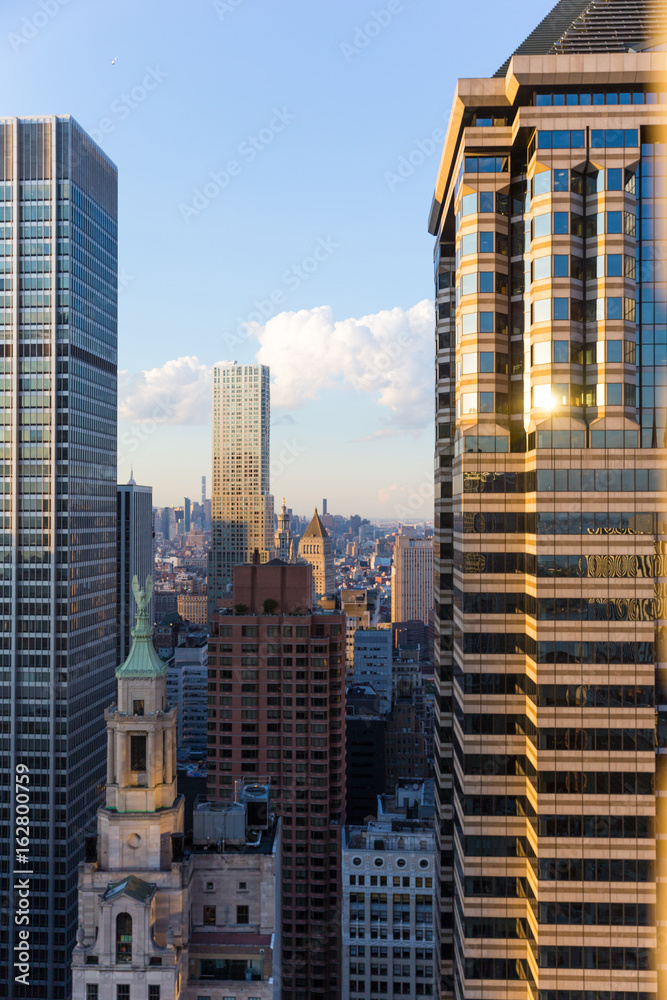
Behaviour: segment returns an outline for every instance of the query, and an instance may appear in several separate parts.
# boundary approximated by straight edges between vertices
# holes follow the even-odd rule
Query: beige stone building
[[[665,829],[661,745],[656,755],[656,708],[661,727],[664,697],[665,428],[667,337],[665,298],[666,55],[667,13],[663,4],[563,0],[493,78],[458,80],[429,219],[435,243],[437,424],[435,517],[436,775],[441,860],[443,997],[471,1000],[656,1000],[667,995],[663,887],[658,877],[657,839]]]
[[[184,800],[177,792],[176,743],[178,709],[167,702],[165,665],[154,651],[147,607],[152,587],[149,576],[146,592],[139,591],[135,578],[138,612],[128,659],[117,668],[118,701],[105,714],[107,726],[107,776],[105,805],[98,810],[96,835],[86,837],[86,860],[79,867],[79,928],[72,960],[73,1000],[201,1000],[205,996],[212,1000],[278,1000],[280,957],[275,938],[277,899],[276,888],[279,824],[271,812],[268,794],[259,809],[253,808],[247,788],[241,787],[235,801],[218,809],[205,803],[195,807],[192,844],[185,851],[183,834]]]
[[[177,594],[177,609],[181,617],[194,624],[207,624],[208,619],[207,614],[207,603],[208,599],[206,595],[194,594]]]
[[[411,620],[418,620],[428,623],[433,606],[433,538],[420,536],[415,528],[404,526],[397,533],[393,554],[391,572],[391,614],[392,622],[403,622]]]
[[[299,557],[313,567],[313,585],[315,595],[319,597],[331,593],[335,588],[335,573],[332,541],[315,507],[314,515],[299,544]]]

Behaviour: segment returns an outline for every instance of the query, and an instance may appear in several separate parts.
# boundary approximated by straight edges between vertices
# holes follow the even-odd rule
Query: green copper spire
[[[132,588],[137,608],[136,623],[131,632],[133,639],[129,654],[124,663],[118,666],[116,670],[116,678],[138,678],[161,677],[167,672],[167,664],[160,659],[153,645],[152,638],[154,630],[149,621],[148,607],[153,591],[153,581],[150,575],[146,579],[145,589],[140,589],[136,574],[132,582]]]

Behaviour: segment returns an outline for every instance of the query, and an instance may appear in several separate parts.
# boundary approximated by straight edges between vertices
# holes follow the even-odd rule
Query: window
[[[144,716],[144,700],[133,700],[133,714],[135,715]]]
[[[569,212],[554,212],[554,234],[567,234],[569,231],[568,218]]]
[[[609,340],[607,343],[607,362],[623,362],[623,342],[620,340]]]
[[[160,1000],[160,985],[152,984],[148,984],[148,1000]]]
[[[480,213],[494,213],[494,192],[481,192],[479,196],[479,209]]]
[[[205,905],[203,908],[203,924],[206,926],[216,926],[216,905]]]
[[[535,174],[533,181],[533,197],[550,192],[551,188],[551,173],[548,169]]]
[[[543,256],[536,258],[533,262],[533,280],[539,280],[550,277],[551,273],[551,256]]]
[[[568,268],[569,260],[568,255],[560,254],[554,256],[554,277],[568,277]]]
[[[461,354],[461,371],[463,375],[474,373],[477,371],[477,353],[475,352]]]
[[[569,315],[569,298],[557,297],[553,299],[554,305],[554,320],[567,320]]]
[[[607,305],[607,319],[611,320],[623,318],[623,299],[619,297],[611,297],[606,299]]]
[[[493,392],[480,392],[480,406],[479,408],[481,413],[494,413],[494,396]]]
[[[550,213],[544,213],[533,217],[533,239],[539,238],[545,236],[550,235],[551,231],[551,217]]]
[[[461,200],[461,212],[462,218],[476,213],[477,209],[477,193],[472,193],[463,196]]]
[[[130,766],[132,771],[141,772],[146,771],[146,735],[130,735]]]
[[[553,187],[554,191],[563,192],[567,192],[569,189],[569,178],[567,169],[554,169],[554,182]]]
[[[623,172],[622,168],[609,168],[607,171],[607,190],[619,191],[623,190]]]
[[[615,383],[611,382],[606,385],[607,393],[607,405],[622,405],[622,383]]]
[[[493,246],[494,232],[479,232],[479,253],[493,253]]]
[[[541,299],[533,302],[533,323],[548,322],[551,317],[551,299]]]
[[[118,984],[116,990],[116,1000],[130,1000],[130,984]]]
[[[236,910],[236,923],[245,925],[249,924],[249,905],[237,905]]]
[[[493,360],[493,352],[480,352],[480,372],[489,373],[493,373],[494,369]]]
[[[132,960],[132,918],[128,913],[124,912],[118,914],[116,920],[116,964],[131,964]]]
[[[623,277],[623,255],[619,254],[611,254],[607,256],[607,276],[612,277]]]
[[[494,290],[494,272],[484,271],[479,273],[479,291],[482,293],[492,293]]]
[[[569,342],[565,340],[554,341],[554,363],[568,363],[568,350]]]
[[[460,294],[463,296],[476,293],[477,289],[477,272],[472,272],[474,273],[462,275],[460,283]]]
[[[99,988],[97,983],[93,983],[91,984],[87,984],[86,989],[86,1000],[98,1000],[99,994]]]
[[[607,212],[607,234],[621,234],[623,230],[622,227],[622,222],[623,212],[618,211]]]
[[[541,342],[533,345],[532,352],[533,353],[532,364],[535,365],[549,364],[551,361],[551,347],[550,342]]]

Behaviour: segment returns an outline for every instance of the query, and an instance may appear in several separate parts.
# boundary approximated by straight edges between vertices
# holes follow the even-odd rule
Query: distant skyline
[[[213,0],[188,7],[127,0],[44,4],[5,0],[0,17],[4,115],[71,113],[119,167],[119,482],[127,482],[133,465],[136,482],[152,486],[156,505],[180,503],[183,495],[200,496],[201,475],[210,476],[210,370],[221,359],[269,364],[272,374],[272,492],[299,510],[309,511],[325,495],[335,511],[388,518],[433,479],[433,352],[432,245],[426,223],[456,77],[490,76],[552,5],[478,0],[472,9],[431,0],[322,4],[301,0],[279,6],[267,0]],[[458,38],[442,61],[442,38]]]

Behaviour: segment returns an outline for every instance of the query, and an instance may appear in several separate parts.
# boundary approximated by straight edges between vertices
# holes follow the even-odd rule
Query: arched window
[[[116,924],[116,964],[130,964],[132,961],[132,918],[128,913],[124,912],[117,915]]]

